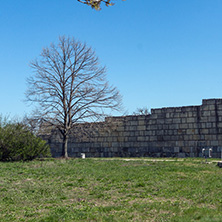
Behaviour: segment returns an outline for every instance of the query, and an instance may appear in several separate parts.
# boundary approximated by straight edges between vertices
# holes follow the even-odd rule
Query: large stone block
[[[203,111],[201,116],[206,117],[207,117],[211,116],[211,112],[209,111]]]
[[[185,153],[177,153],[177,157],[181,158],[185,158],[186,157]]]
[[[169,124],[169,129],[176,130],[177,130],[181,127],[178,126],[181,124],[171,124],[170,126]]]
[[[216,128],[213,129],[213,128],[209,129],[208,128],[209,134],[217,134],[218,133],[218,129]]]
[[[188,124],[187,123],[183,123],[179,125],[179,128],[182,129],[187,129],[188,128]]]
[[[203,134],[209,134],[209,129],[200,129],[200,133]]]
[[[165,124],[163,126],[162,124],[162,129],[166,130],[169,129],[169,125]]]
[[[148,121],[157,119],[158,115],[157,117],[157,114],[150,114],[152,115],[148,115],[147,118]]]
[[[187,135],[191,134],[195,134],[195,130],[193,129],[188,129],[186,130],[186,134],[189,134]]]
[[[157,125],[151,125],[150,128],[150,130],[157,130],[158,129]]]
[[[173,123],[173,119],[172,118],[168,118],[166,119],[165,120],[165,124],[172,124]]]
[[[160,124],[162,125],[165,124],[165,119],[157,119],[157,124],[161,125]]]
[[[137,128],[137,130],[146,130],[146,126],[144,125],[139,125]]]
[[[147,121],[147,124],[153,125],[156,124],[156,119],[151,119]]]
[[[163,152],[171,153],[174,152],[174,147],[163,147]]]
[[[151,109],[151,114],[153,115],[154,114],[158,114],[162,113],[162,109]]]
[[[215,110],[215,105],[208,105],[208,110],[212,110],[210,111]]]
[[[180,152],[180,148],[178,147],[174,147],[173,153],[174,152],[175,153],[179,153]]]
[[[135,136],[131,137],[128,137],[128,141],[131,142],[136,142],[137,141],[137,137]]]
[[[164,135],[163,138],[164,141],[168,141],[171,140],[171,136],[167,135]]]
[[[216,99],[203,99],[202,102],[203,105],[212,105],[216,104]]]
[[[109,146],[106,146],[109,148],[114,147],[118,148],[120,145],[120,143],[118,142],[111,142],[110,141]],[[105,152],[106,152],[106,151],[105,150]]]
[[[164,135],[164,130],[157,130],[156,133],[157,136],[162,135]]]
[[[178,124],[181,123],[181,119],[179,118],[174,118],[173,120],[173,124],[174,123]]]
[[[136,131],[137,130],[137,126],[129,126],[128,130],[129,128],[129,131]]]
[[[197,120],[193,117],[188,117],[187,119],[187,123],[195,123],[196,121]]]
[[[210,141],[210,146],[218,146],[219,144],[217,140],[213,140],[215,141]]]
[[[181,118],[181,123],[187,123],[187,118]]]
[[[124,131],[125,130],[124,126],[119,126],[115,129],[118,131]]]
[[[117,142],[124,142],[124,137],[120,136],[122,137],[117,137]]]
[[[144,136],[138,136],[137,139],[137,141],[145,141],[146,139],[146,137]]]
[[[150,141],[157,141],[157,136],[150,136]]]
[[[145,132],[147,131],[139,131],[134,135],[139,136],[145,136]]]

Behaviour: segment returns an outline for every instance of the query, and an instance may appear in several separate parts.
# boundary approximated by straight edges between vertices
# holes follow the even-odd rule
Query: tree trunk
[[[64,158],[68,158],[68,137],[69,136],[65,135],[63,137],[63,156]]]

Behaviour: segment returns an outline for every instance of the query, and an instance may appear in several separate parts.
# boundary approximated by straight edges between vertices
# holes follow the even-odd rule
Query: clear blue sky
[[[94,48],[102,64],[107,66],[107,73],[110,83],[117,86],[123,96],[123,104],[129,114],[141,107],[157,108],[161,107],[195,105],[201,104],[202,99],[222,97],[222,0],[129,0],[123,1],[117,0],[115,6],[106,9],[105,5],[101,11],[96,11],[74,0],[0,0],[0,111],[2,115],[20,116],[30,112],[31,108],[23,102],[26,89],[26,78],[33,73],[28,63],[39,55],[43,47],[48,46],[52,42],[56,42],[60,35],[72,36]]]

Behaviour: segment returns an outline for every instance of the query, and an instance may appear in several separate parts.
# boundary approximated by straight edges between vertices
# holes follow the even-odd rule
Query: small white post
[[[212,148],[209,148],[209,158],[213,157],[212,156]]]
[[[203,157],[205,157],[205,149],[203,147],[202,152]]]
[[[85,159],[85,153],[81,153],[81,158],[84,159]]]

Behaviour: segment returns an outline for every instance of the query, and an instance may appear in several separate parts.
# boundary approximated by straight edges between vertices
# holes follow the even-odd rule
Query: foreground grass
[[[127,161],[123,159],[78,159],[64,160],[60,159],[56,160],[9,163],[0,163],[0,221],[40,221],[44,222],[51,221],[222,221],[222,169],[216,167],[216,163],[206,164],[202,164],[200,159],[170,159],[174,161],[152,161],[156,159],[131,159]]]

